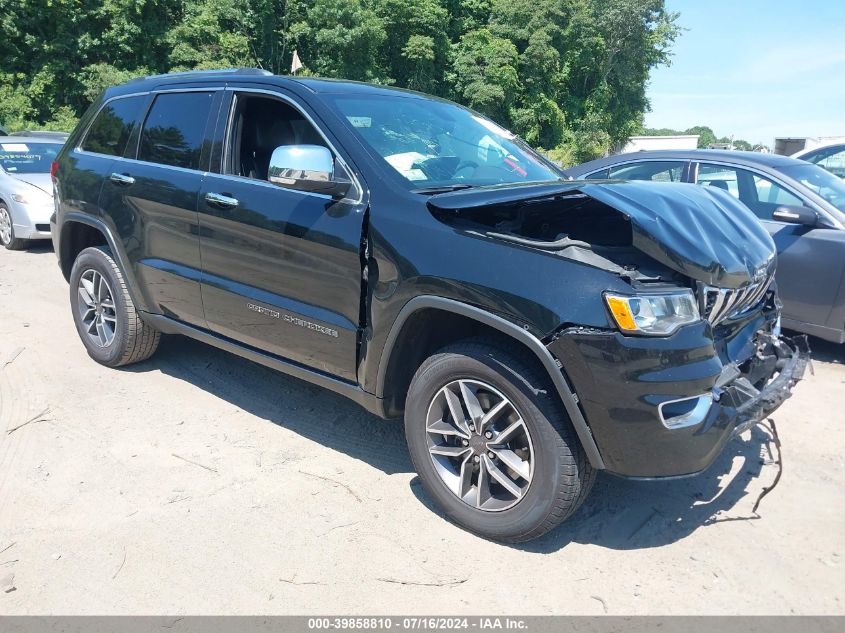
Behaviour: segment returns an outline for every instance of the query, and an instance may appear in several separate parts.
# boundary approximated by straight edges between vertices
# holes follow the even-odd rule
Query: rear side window
[[[138,160],[190,169],[198,169],[206,126],[213,98],[213,92],[188,92],[184,93],[165,93],[157,96],[150,110],[141,133]]]
[[[90,128],[82,145],[82,150],[114,156],[122,156],[135,123],[140,113],[145,97],[141,96],[134,96],[112,100],[100,110]]]

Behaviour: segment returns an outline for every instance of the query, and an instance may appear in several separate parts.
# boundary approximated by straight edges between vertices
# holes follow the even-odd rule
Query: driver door
[[[294,100],[280,93],[236,88],[227,91],[228,101],[222,109],[215,140],[222,149],[213,160],[212,171],[203,181],[198,203],[202,265],[202,298],[208,327],[216,333],[261,350],[350,381],[355,380],[362,274],[359,251],[365,208],[359,188],[354,186],[343,200],[333,201],[329,196],[286,188],[268,181],[269,159],[276,146],[313,144],[333,147]],[[335,173],[344,166],[335,153]]]

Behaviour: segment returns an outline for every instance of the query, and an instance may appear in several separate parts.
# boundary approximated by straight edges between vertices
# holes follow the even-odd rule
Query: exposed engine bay
[[[684,283],[685,276],[649,257],[633,246],[633,232],[630,218],[617,210],[583,193],[574,191],[564,194],[501,205],[463,209],[458,212],[435,212],[435,216],[446,223],[472,233],[538,249],[616,273],[632,282],[663,282]]]
[[[586,183],[573,181],[537,183],[504,187],[480,187],[434,195],[427,201],[430,212],[443,222],[485,236],[539,249],[614,272],[633,281],[677,282],[687,278],[714,288],[743,289],[750,284],[758,284],[773,274],[776,262],[774,244],[766,231],[747,208],[728,194],[709,188],[675,183],[625,182]]]

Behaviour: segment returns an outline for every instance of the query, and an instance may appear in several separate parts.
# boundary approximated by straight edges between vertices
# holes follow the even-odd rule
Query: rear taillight
[[[58,169],[58,162],[54,160],[51,165],[50,173],[52,181],[55,183],[56,181]]]

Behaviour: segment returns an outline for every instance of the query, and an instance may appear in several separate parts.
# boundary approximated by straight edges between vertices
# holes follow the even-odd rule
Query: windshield
[[[331,99],[360,139],[402,176],[411,189],[443,188],[562,179],[562,174],[514,135],[490,120],[457,105],[435,100],[383,95],[336,95]]]
[[[840,211],[845,212],[845,182],[823,168],[810,164],[789,166],[779,168],[783,173],[798,181],[824,199]]]
[[[62,147],[62,144],[44,143],[11,142],[5,143],[0,142],[0,165],[7,172],[12,174],[21,173],[49,173],[53,161]]]

